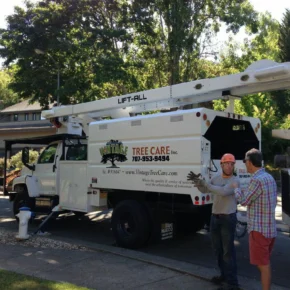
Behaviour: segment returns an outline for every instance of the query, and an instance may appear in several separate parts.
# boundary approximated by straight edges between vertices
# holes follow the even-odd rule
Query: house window
[[[13,117],[13,119],[14,121],[18,121],[18,114],[14,114]]]
[[[29,119],[29,113],[25,113],[25,121],[28,121]]]
[[[33,113],[32,116],[32,120],[35,121],[36,119],[36,115],[37,117],[36,113]]]

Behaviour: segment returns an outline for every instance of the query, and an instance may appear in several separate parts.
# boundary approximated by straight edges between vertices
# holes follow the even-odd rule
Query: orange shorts
[[[269,265],[270,261],[270,256],[274,245],[275,239],[276,238],[267,238],[259,232],[255,231],[251,231],[249,237],[250,262],[251,264],[256,265]]]

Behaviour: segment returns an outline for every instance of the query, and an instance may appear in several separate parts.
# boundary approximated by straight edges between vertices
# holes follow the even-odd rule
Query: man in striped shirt
[[[277,201],[277,186],[275,181],[271,175],[266,172],[264,168],[262,168],[262,153],[256,149],[252,149],[246,153],[244,161],[248,172],[252,174],[252,177],[247,190],[242,191],[235,182],[233,186],[235,189],[235,195],[239,203],[244,206],[247,206],[247,213],[249,238],[250,260],[251,264],[256,265],[260,271],[261,275],[262,290],[270,290],[271,278],[270,257],[277,234],[275,216],[275,209]]]

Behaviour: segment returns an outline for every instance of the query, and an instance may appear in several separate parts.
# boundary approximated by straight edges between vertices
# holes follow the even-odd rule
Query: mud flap
[[[153,214],[153,231],[151,239],[151,242],[156,243],[169,240],[176,238],[176,222],[174,216],[171,212],[156,210],[155,210]]]

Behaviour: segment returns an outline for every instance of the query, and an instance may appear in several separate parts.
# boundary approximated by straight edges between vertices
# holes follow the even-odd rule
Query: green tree
[[[0,109],[2,109],[8,106],[10,106],[18,102],[19,100],[18,96],[17,95],[14,91],[9,88],[10,82],[11,84],[13,77],[13,72],[12,74],[11,70],[4,70],[4,69],[0,71],[0,100],[1,98],[0,105]]]
[[[280,28],[279,43],[278,41],[280,51],[279,52],[279,56],[281,61],[285,62],[286,61],[290,61],[290,10],[288,9],[285,10],[284,16],[281,23]]]
[[[237,41],[230,37],[228,41],[223,49],[220,54],[220,62],[222,66],[226,69],[230,69],[235,68],[236,72],[244,71],[249,65],[258,60],[265,59],[269,59],[275,61],[279,61],[279,49],[278,45],[279,35],[279,22],[273,18],[268,12],[259,14],[258,21],[258,31],[254,34],[247,29],[246,32],[246,37],[241,43]]]
[[[213,53],[210,51],[202,52],[210,42],[211,35],[218,31],[221,23],[225,23],[230,31],[236,33],[242,25],[247,25],[252,31],[256,31],[256,13],[248,0],[219,1],[201,0],[197,1],[189,0],[144,0],[111,0],[107,1],[87,0],[44,0],[36,4],[27,1],[25,9],[15,7],[15,13],[7,18],[8,28],[0,30],[0,56],[4,58],[7,66],[13,63],[17,64],[15,79],[11,87],[22,97],[31,96],[32,100],[38,100],[44,107],[59,94],[62,104],[88,101],[118,94],[123,94],[141,89],[146,89],[198,78],[199,57]],[[60,70],[60,89],[57,90],[57,70]],[[35,55],[35,48],[46,52],[42,55]]]
[[[153,0],[136,0],[131,2],[131,17],[135,32],[135,42],[143,48],[140,55],[144,52],[156,60],[156,66],[161,67],[157,59],[162,59],[163,63],[163,71],[167,72],[167,84],[174,84],[192,79],[200,78],[195,68],[198,64],[197,59],[203,56],[207,56],[214,52],[208,48],[212,34],[218,32],[220,27],[221,23],[225,23],[229,31],[238,32],[239,28],[244,25],[248,25],[249,29],[254,32],[257,30],[257,14],[251,5],[248,0],[234,1],[229,1],[221,0],[217,1],[205,0],[194,1],[192,0]]]
[[[136,83],[129,71],[130,64],[125,61],[123,56],[132,37],[127,28],[123,18],[123,1],[69,0],[45,0],[35,4],[26,1],[26,8],[15,7],[15,12],[7,18],[8,24],[7,28],[0,30],[0,56],[5,59],[5,65],[8,66],[13,63],[17,64],[15,79],[11,86],[20,96],[25,97],[29,96],[34,100],[40,101],[41,105],[46,106],[58,93],[62,104],[88,101],[109,96],[118,93],[124,93],[128,90],[132,90]],[[60,69],[60,88],[57,92],[57,73]],[[35,49],[41,49],[46,54],[40,55],[35,54]]]

